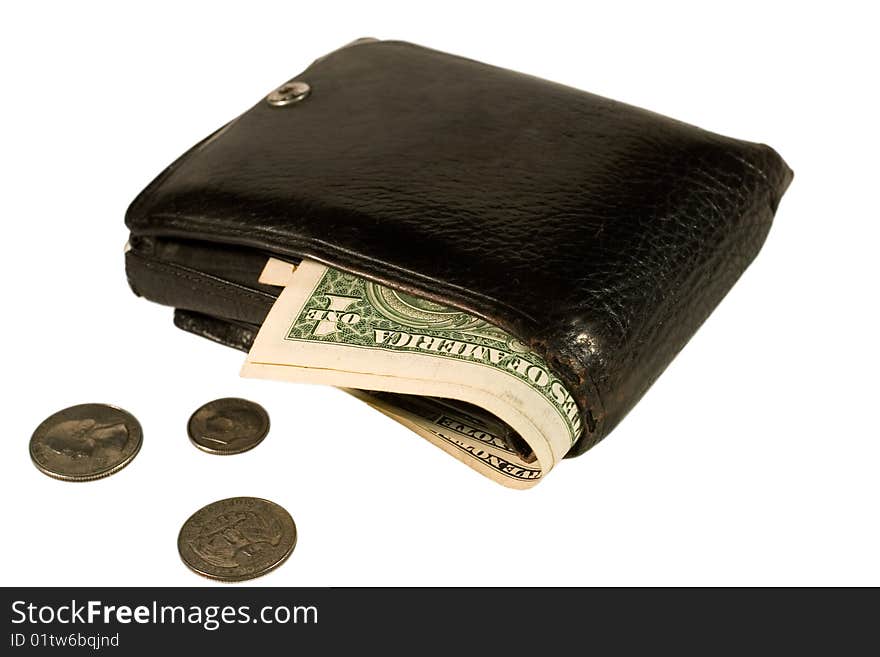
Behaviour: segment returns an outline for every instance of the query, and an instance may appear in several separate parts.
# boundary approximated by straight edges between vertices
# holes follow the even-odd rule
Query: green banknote
[[[360,398],[419,433],[492,478],[516,487],[532,485],[561,459],[581,433],[580,411],[570,393],[541,357],[509,333],[473,315],[307,260],[296,267],[272,260],[263,275],[284,280],[260,280],[286,286],[263,325],[242,371],[243,375],[330,384],[349,389]]]

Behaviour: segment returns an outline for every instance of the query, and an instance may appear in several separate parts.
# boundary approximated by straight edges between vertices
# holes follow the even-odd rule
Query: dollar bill
[[[308,260],[294,267],[272,258],[260,278],[261,282],[285,286],[261,328],[242,369],[242,376],[334,385],[341,387],[499,483],[516,488],[532,487],[563,457],[582,432],[579,410],[569,391],[541,357],[507,332],[473,315]]]

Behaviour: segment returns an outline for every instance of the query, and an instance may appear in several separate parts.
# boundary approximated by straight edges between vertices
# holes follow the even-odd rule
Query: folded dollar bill
[[[472,315],[368,281],[364,278],[307,260],[296,266],[270,258],[259,282],[284,287],[263,324],[242,368],[242,376],[339,386],[492,479],[511,488],[532,487],[564,457],[581,433],[580,415],[575,400],[544,360],[508,333]]]

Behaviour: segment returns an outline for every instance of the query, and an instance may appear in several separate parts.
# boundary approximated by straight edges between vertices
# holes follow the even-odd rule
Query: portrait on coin
[[[205,419],[203,428],[200,432],[200,437],[204,440],[221,445],[230,445],[241,439],[250,439],[254,434],[258,434],[261,430],[261,418],[249,409],[245,408],[224,409],[222,413],[211,413]]]
[[[93,457],[105,450],[118,452],[124,450],[129,438],[129,432],[124,422],[117,422],[101,423],[91,418],[67,420],[57,423],[48,430],[43,439],[44,444],[53,451],[73,459]]]

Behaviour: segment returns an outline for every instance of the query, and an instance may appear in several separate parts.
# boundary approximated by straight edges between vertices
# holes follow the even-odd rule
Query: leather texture
[[[247,352],[253,343],[259,330],[259,325],[253,325],[225,320],[212,316],[177,308],[174,313],[174,324],[181,329],[221,344]]]
[[[603,438],[637,402],[729,290],[760,249],[792,172],[770,147],[728,138],[646,111],[551,82],[398,41],[356,44],[321,58],[296,78],[310,83],[312,92],[303,102],[275,108],[263,100],[180,157],[134,200],[125,218],[133,237],[126,268],[133,289],[145,297],[179,308],[177,325],[225,344],[246,348],[248,331],[261,322],[277,291],[256,286],[252,270],[270,254],[289,259],[310,258],[478,315],[516,335],[544,357],[577,398],[587,427],[571,454],[579,454]]]

